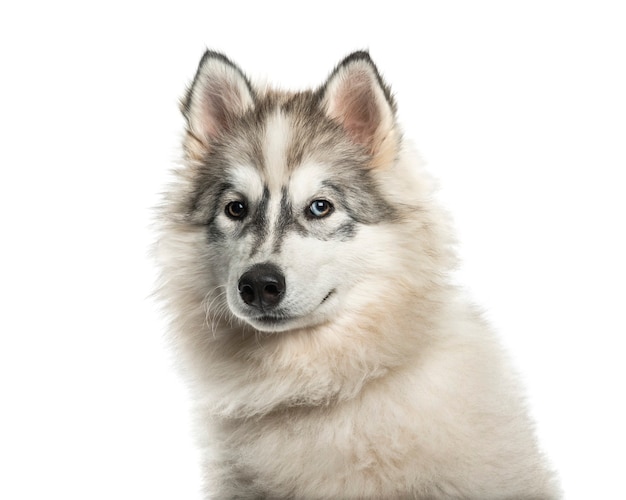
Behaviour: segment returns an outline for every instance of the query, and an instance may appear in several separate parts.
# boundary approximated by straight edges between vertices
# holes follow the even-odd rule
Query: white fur
[[[265,173],[269,189],[275,192],[279,191],[285,181],[287,171],[286,166],[286,151],[290,141],[291,130],[291,126],[287,117],[281,111],[275,111],[267,122],[265,140],[263,145],[263,149],[265,164]]]

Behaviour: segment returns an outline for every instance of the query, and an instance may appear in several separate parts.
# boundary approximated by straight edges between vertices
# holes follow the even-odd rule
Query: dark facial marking
[[[281,191],[281,198],[279,218],[278,219],[275,230],[276,237],[275,239],[274,252],[279,252],[286,232],[291,229],[295,231],[302,236],[308,236],[308,231],[295,217],[293,206],[289,198],[287,189],[284,186]]]
[[[245,229],[254,234],[254,240],[252,246],[251,257],[259,250],[268,234],[269,230],[269,222],[267,214],[270,198],[270,192],[267,186],[264,186],[263,194],[261,199]]]
[[[346,241],[352,238],[356,235],[357,229],[357,223],[353,221],[344,223],[340,226],[330,235],[328,239],[338,239],[341,241]]]
[[[396,215],[393,207],[380,195],[374,182],[366,172],[361,172],[359,177],[353,176],[341,185],[330,181],[324,182],[323,185],[335,193],[347,213],[354,221],[364,224],[376,224],[385,221],[393,221]]]
[[[225,237],[224,233],[223,233],[219,230],[215,224],[209,224],[208,227],[208,236],[210,241],[212,242],[216,242],[224,239]]]

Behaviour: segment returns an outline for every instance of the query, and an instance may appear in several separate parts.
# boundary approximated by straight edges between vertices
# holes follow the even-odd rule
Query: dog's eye
[[[333,205],[328,200],[319,199],[321,200],[314,200],[309,207],[309,212],[310,216],[317,218],[322,218],[326,217],[332,213],[334,209]]]
[[[225,208],[225,212],[228,217],[234,220],[240,220],[244,218],[247,213],[247,208],[244,202],[238,201],[234,201],[227,204]]]

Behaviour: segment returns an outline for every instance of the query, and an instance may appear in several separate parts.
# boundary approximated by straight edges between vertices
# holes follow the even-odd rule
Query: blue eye
[[[332,213],[334,209],[333,204],[326,200],[321,199],[319,200],[315,200],[310,204],[309,208],[309,212],[310,216],[317,218],[322,218],[326,217]]]

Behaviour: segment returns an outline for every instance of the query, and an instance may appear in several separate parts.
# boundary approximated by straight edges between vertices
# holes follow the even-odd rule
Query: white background
[[[0,499],[199,499],[200,472],[189,432],[185,389],[171,369],[163,321],[149,298],[154,272],[149,256],[151,212],[178,156],[182,122],[176,106],[206,46],[223,51],[251,74],[296,89],[319,84],[341,58],[354,49],[367,48],[397,96],[402,124],[442,183],[441,199],[455,216],[464,267],[458,276],[500,332],[525,379],[544,448],[560,472],[567,499],[625,499],[625,304],[626,16],[617,2],[592,1],[386,2],[171,2],[168,7],[158,2],[20,2],[4,2],[0,8],[0,308]]]

